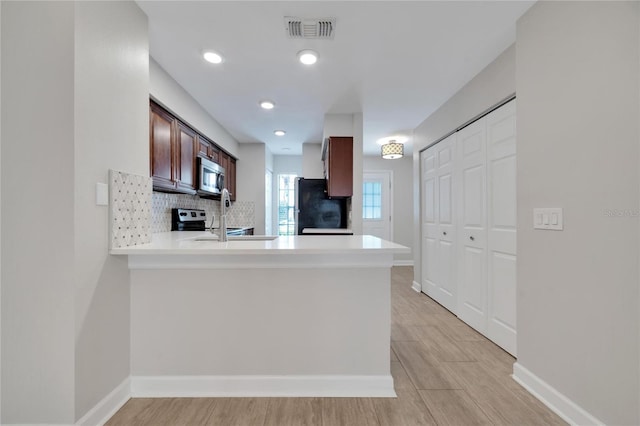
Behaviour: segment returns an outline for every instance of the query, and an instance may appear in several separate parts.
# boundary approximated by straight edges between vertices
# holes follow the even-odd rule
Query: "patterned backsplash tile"
[[[210,221],[213,215],[214,219],[214,227],[218,226],[220,207],[220,200],[214,200],[204,199],[195,195],[177,194],[157,192],[154,191],[152,196],[151,211],[151,232],[155,233],[171,231],[171,208],[181,208],[200,209],[205,210],[207,216],[207,220]],[[255,227],[255,203],[244,201],[233,202],[227,213],[227,227]],[[210,226],[209,222],[205,225]]]
[[[147,176],[142,176],[111,170],[109,174],[110,236],[110,248],[118,248],[147,243],[151,241],[151,234],[150,225],[151,221],[152,187],[152,179]]]

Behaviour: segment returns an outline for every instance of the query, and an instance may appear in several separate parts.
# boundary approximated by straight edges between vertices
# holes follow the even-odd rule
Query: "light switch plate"
[[[563,230],[563,208],[533,208],[533,221],[534,229],[549,230]]]
[[[109,204],[108,189],[108,185],[104,183],[96,183],[96,205],[101,206],[106,206]]]

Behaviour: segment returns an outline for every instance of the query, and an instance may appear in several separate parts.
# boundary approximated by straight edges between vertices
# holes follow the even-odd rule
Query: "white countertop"
[[[194,241],[199,237],[212,235],[207,231],[176,231],[153,234],[151,243],[128,247],[111,249],[110,253],[116,255],[208,255],[216,254],[225,255],[246,255],[309,254],[362,254],[371,253],[384,254],[409,253],[410,249],[404,246],[369,235],[338,235],[324,236],[320,235],[306,236],[281,236],[271,241],[256,241],[252,240],[220,242],[216,241]]]

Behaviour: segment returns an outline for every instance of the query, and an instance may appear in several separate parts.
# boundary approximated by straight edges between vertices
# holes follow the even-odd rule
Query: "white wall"
[[[73,2],[61,3],[2,2],[2,73],[2,165],[2,299],[2,423],[69,424],[74,422],[74,342],[75,338],[74,291],[74,112],[74,6]]]
[[[324,178],[323,165],[321,157],[321,149],[322,145],[318,143],[304,143],[302,147],[302,177],[309,178]]]
[[[274,230],[274,198],[275,200],[274,194],[273,183],[275,176],[273,172],[274,168],[274,156],[270,149],[266,147],[265,188],[265,234],[270,235],[277,234]],[[267,191],[266,186],[270,184],[267,178],[267,174],[271,174],[271,178],[269,191]]]
[[[209,138],[232,155],[240,159],[239,148],[239,144],[214,118],[209,115],[199,103],[189,94],[151,57],[149,62],[150,80],[150,95],[156,100],[188,123],[201,133]]]
[[[360,235],[363,233],[362,210],[363,169],[363,113],[353,114],[353,195],[351,199],[351,227],[355,235]]]
[[[239,145],[239,160],[237,163],[237,201],[251,201],[255,203],[255,234],[262,235],[265,233],[265,183],[266,157],[267,149],[265,144],[259,143],[245,143]]]
[[[515,65],[516,57],[515,44],[508,48],[437,110],[422,122],[414,131],[413,178],[414,185],[413,196],[414,203],[413,207],[413,230],[416,240],[414,246],[414,281],[421,284],[421,250],[420,237],[421,233],[420,218],[420,175],[419,152],[447,134],[493,105],[515,93]]]
[[[518,363],[605,424],[639,424],[639,273],[638,269],[639,145],[639,4],[635,2],[538,2],[520,19],[517,26],[518,166]],[[563,207],[565,228],[562,232],[534,231],[531,226],[533,207]],[[630,210],[630,215],[608,216],[608,210]]]
[[[387,160],[383,159],[379,156],[363,156],[363,167],[364,171],[381,171],[385,170],[392,171],[393,175],[392,179],[393,197],[393,241],[397,243],[408,247],[414,250],[413,217],[413,175],[412,164],[413,160],[410,156],[395,160]],[[413,262],[413,253],[406,254],[397,254],[393,256],[396,261],[409,262]]]
[[[324,118],[323,133],[323,140],[331,136],[353,136],[353,114],[325,114]]]
[[[54,2],[2,2],[2,122],[2,231],[2,343],[2,423],[72,424],[129,376],[129,275],[125,260],[108,256],[108,208],[95,206],[95,182],[106,182],[109,167],[148,176],[148,49],[146,17],[133,2]]]
[[[274,173],[274,177],[278,174],[295,174],[300,177],[306,177],[303,174],[303,156],[296,156],[274,155],[273,167]]]
[[[147,17],[134,2],[77,2],[75,10],[75,218],[75,283],[76,287],[75,416],[79,418],[129,376],[130,361],[129,310],[130,289],[127,262],[123,257],[108,255],[108,207],[95,205],[95,182],[108,182],[108,168],[149,176],[148,119],[149,74]]]
[[[270,149],[266,146],[265,153],[265,166],[267,170],[269,170],[273,171],[274,163],[274,156]]]
[[[1,299],[2,289],[1,282],[2,272],[1,268],[2,260],[1,248],[2,244],[1,227],[2,220],[1,219],[2,206],[1,185],[1,172],[0,174],[0,331],[1,329],[1,317],[2,319],[1,310]],[[1,115],[2,117],[1,108],[1,88],[0,91],[0,154],[2,150],[1,125]],[[2,399],[1,388],[1,380],[0,382],[0,421],[1,423],[2,416],[1,403]],[[0,47],[1,45],[1,20],[2,22],[1,16],[2,8],[0,4]],[[2,349],[1,342],[1,337],[0,340],[0,366],[2,365],[1,358]],[[1,58],[2,54],[0,48],[0,82],[1,80]],[[0,165],[1,163],[1,155],[0,157]]]

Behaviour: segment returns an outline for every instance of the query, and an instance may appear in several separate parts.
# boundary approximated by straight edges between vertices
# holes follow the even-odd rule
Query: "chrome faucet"
[[[210,233],[214,234],[214,227],[215,215],[212,211],[211,218],[211,220],[209,228]]]
[[[221,212],[220,214],[219,241],[224,242],[228,241],[227,234],[227,227],[226,218],[227,210],[230,206],[230,196],[228,190],[224,188],[221,195]]]

